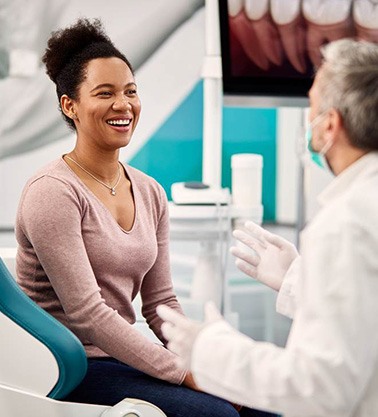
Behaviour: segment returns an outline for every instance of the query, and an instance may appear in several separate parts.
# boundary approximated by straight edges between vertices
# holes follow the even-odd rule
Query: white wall
[[[276,195],[276,216],[277,222],[287,224],[295,224],[297,220],[299,181],[299,162],[297,149],[298,147],[298,136],[300,133],[300,129],[303,118],[303,110],[298,108],[280,108],[277,112],[277,159],[276,184],[277,188]]]

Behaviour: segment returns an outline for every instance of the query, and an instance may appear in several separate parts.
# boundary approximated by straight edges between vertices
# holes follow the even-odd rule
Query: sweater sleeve
[[[111,356],[154,377],[174,383],[181,383],[186,372],[177,368],[174,355],[162,346],[153,343],[145,337],[113,309],[106,304],[102,296],[87,254],[81,228],[82,218],[87,208],[85,201],[70,185],[56,178],[45,176],[31,184],[25,193],[21,202],[19,216],[19,226],[30,243],[64,311],[70,328],[79,338],[90,342]]]
[[[165,193],[159,185],[159,195],[160,199],[159,208],[159,214],[156,237],[157,237],[158,252],[156,260],[154,264],[144,278],[141,290],[142,304],[142,313],[146,320],[149,326],[159,339],[165,344],[166,342],[161,332],[162,319],[156,314],[156,307],[161,304],[167,305],[183,315],[183,313],[175,295],[171,278],[169,251],[169,214],[167,200]]]

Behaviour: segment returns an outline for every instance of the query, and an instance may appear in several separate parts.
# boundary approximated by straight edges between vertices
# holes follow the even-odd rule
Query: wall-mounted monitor
[[[219,8],[224,99],[226,105],[266,107],[291,106],[308,106],[307,94],[313,80],[314,68],[321,63],[319,47],[333,40],[348,37],[378,42],[378,0],[219,0]]]

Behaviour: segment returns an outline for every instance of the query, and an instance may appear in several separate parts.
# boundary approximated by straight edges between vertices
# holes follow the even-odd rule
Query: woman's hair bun
[[[96,43],[106,43],[113,46],[113,44],[104,31],[101,21],[97,19],[90,20],[86,18],[81,18],[73,25],[63,29],[54,32],[48,41],[46,50],[42,60],[46,67],[46,72],[55,84],[59,74],[72,58],[90,45]]]

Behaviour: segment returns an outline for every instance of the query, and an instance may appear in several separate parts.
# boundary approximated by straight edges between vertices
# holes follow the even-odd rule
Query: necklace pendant
[[[111,195],[114,196],[116,195],[116,192],[114,188],[111,188]]]

